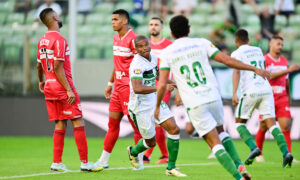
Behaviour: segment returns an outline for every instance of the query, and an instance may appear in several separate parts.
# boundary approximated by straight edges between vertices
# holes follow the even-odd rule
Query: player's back
[[[272,90],[271,89],[269,82],[265,79],[255,73],[251,71],[240,70],[240,82],[241,92],[244,93],[268,93]],[[231,56],[244,63],[258,68],[265,69],[264,65],[265,61],[263,54],[260,48],[248,45],[243,45],[238,48],[238,49],[233,52]]]
[[[44,90],[45,98],[49,100],[55,100],[68,98],[66,92],[64,88],[60,83],[57,78],[54,69],[54,62],[58,60],[59,61],[65,61],[63,66],[65,74],[71,88],[75,88],[73,86],[71,71],[71,67],[69,57],[70,52],[65,38],[61,36],[59,32],[55,31],[47,31],[40,40],[38,44],[38,48],[37,61],[42,64],[43,69],[46,79]]]
[[[218,100],[221,98],[219,93],[218,86],[217,82],[209,61],[209,57],[213,57],[219,50],[209,41],[205,39],[201,38],[192,38],[185,37],[176,40],[164,50],[162,51],[161,58],[161,70],[169,66],[177,85],[184,104],[187,108],[192,108],[202,104]]]

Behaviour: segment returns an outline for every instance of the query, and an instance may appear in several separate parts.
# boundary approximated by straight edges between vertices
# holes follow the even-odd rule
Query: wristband
[[[107,86],[113,86],[113,83],[109,81],[107,84]]]

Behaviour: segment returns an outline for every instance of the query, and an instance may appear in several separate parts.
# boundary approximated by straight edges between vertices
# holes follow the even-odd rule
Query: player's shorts
[[[130,110],[129,109],[131,119],[133,120],[140,133],[144,139],[150,139],[154,137],[155,135],[155,123],[159,125],[160,124],[173,117],[173,115],[168,106],[163,102],[162,103],[160,107],[159,121],[154,118],[154,114],[155,108],[151,109],[148,111],[143,111],[136,113],[134,113]]]
[[[67,99],[57,100],[46,100],[46,105],[48,113],[49,121],[62,120],[74,119],[78,118],[82,118],[82,110],[79,96],[77,92],[73,90],[74,93],[76,97],[75,96],[75,101],[72,105],[68,104]]]
[[[223,105],[221,100],[216,100],[218,101],[215,101],[200,105],[189,110],[188,111],[189,116],[192,123],[194,127],[198,133],[201,137],[205,135],[212,130],[218,126],[222,126],[224,122],[224,118]]]
[[[128,87],[128,90],[126,90],[119,92],[113,91],[109,104],[109,111],[114,112],[123,112],[124,115],[129,115],[128,110],[128,105],[130,93],[130,89]]]
[[[237,118],[242,119],[246,119],[246,120],[250,119],[254,110],[257,109],[263,121],[264,120],[270,118],[275,118],[274,98],[272,93],[253,93],[251,94],[245,94],[240,98],[238,106],[236,107],[235,116]]]
[[[280,99],[275,99],[275,110],[276,118],[284,117],[289,118],[291,118],[290,107],[289,100],[287,96],[286,97],[278,98]]]

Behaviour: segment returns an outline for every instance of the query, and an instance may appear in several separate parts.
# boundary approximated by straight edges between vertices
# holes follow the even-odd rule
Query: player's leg
[[[263,145],[265,140],[265,134],[267,130],[267,127],[265,123],[261,118],[260,116],[259,121],[260,119],[260,125],[255,137],[255,141],[258,148],[260,149],[261,153],[260,155],[256,157],[256,161],[259,162],[264,162],[263,153],[262,154],[263,149]]]
[[[280,128],[281,129],[286,141],[289,153],[290,151],[291,153],[291,140],[290,133],[291,119],[286,117],[278,117],[277,120],[279,124]]]

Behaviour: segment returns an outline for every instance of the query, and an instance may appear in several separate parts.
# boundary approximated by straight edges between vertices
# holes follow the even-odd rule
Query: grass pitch
[[[174,179],[174,177],[167,177],[165,174],[166,165],[159,165],[155,164],[160,155],[158,147],[156,147],[152,155],[150,164],[146,164],[144,171],[135,171],[131,168],[126,150],[127,145],[133,144],[133,139],[119,139],[111,156],[110,163],[110,169],[95,173],[79,172],[80,162],[76,146],[73,138],[65,138],[65,147],[63,155],[63,162],[69,169],[74,171],[66,173],[54,173],[49,170],[52,160],[52,137],[0,137],[0,179],[53,179],[57,180],[62,179],[102,179],[109,180],[128,179],[132,180],[141,179],[141,180]],[[184,139],[180,141],[180,147],[177,166],[182,172],[188,175],[187,179],[224,180],[233,179],[229,173],[225,171],[215,159],[211,160],[206,159],[210,152],[209,148],[203,140]],[[281,169],[282,161],[282,156],[277,146],[275,141],[266,141],[264,148],[265,163],[259,163],[255,162],[247,168],[254,180],[263,180],[267,179],[276,180],[293,180],[300,179],[300,164],[293,164],[292,168]],[[101,153],[103,145],[103,138],[88,138],[89,152],[89,160],[95,162],[99,157]],[[234,141],[242,160],[248,156],[249,151],[245,144],[241,141]],[[293,154],[296,159],[300,160],[300,141],[293,141]]]

